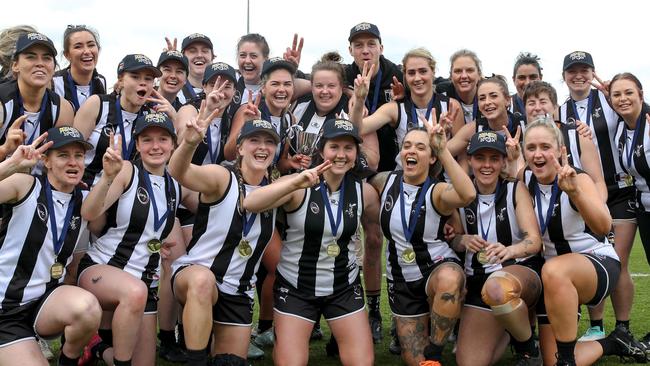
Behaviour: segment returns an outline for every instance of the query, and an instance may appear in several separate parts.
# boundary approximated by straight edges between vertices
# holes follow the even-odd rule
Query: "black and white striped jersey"
[[[119,268],[142,280],[150,287],[157,287],[159,272],[160,255],[149,251],[147,244],[151,239],[164,240],[173,228],[175,213],[181,198],[181,186],[167,173],[163,176],[149,175],[153,197],[149,194],[144,175],[149,173],[139,164],[133,164],[133,171],[130,182],[121,196],[106,212],[106,223],[101,233],[90,246],[87,253],[95,263],[106,264]],[[155,199],[159,218],[163,217],[169,210],[165,221],[156,231],[154,224],[154,209],[152,199]]]
[[[277,270],[290,284],[305,294],[316,296],[327,296],[342,290],[353,284],[360,272],[356,262],[355,245],[353,238],[358,227],[363,210],[363,195],[362,182],[347,173],[343,182],[345,186],[342,198],[340,189],[335,192],[328,192],[327,185],[318,184],[306,190],[303,200],[298,208],[286,214],[287,223],[286,238],[283,242],[280,259]],[[321,190],[324,190],[336,223],[339,206],[342,211],[340,224],[335,234],[332,229],[332,221],[327,211]]]
[[[650,139],[649,133],[650,127],[645,117],[646,113],[650,113],[650,107],[644,104],[639,118],[637,118],[637,130],[635,139],[635,130],[629,129],[622,119],[615,138],[619,152],[619,160],[621,165],[627,173],[634,177],[634,182],[636,189],[637,202],[639,209],[645,212],[650,211]]]
[[[195,87],[191,85],[188,79],[186,83],[181,90],[177,93],[177,99],[182,106],[197,99],[199,95],[203,92],[203,89],[199,87]]]
[[[208,268],[214,273],[219,291],[233,295],[238,294],[245,294],[253,298],[257,272],[264,252],[272,236],[274,230],[276,209],[257,214],[247,235],[243,236],[244,220],[251,218],[250,213],[242,214],[238,206],[240,198],[240,191],[235,173],[231,171],[227,189],[223,196],[215,202],[200,202],[197,211],[191,239],[186,254],[177,259],[172,265],[174,273],[181,267],[189,265],[201,265]],[[239,246],[242,239],[246,239],[251,251],[240,250]],[[246,192],[251,192],[259,186],[244,185]]]
[[[564,145],[566,146],[567,152],[568,163],[575,168],[582,169],[583,166],[581,160],[581,148],[580,144],[579,135],[576,129],[576,125],[575,121],[571,120],[563,123],[556,123],[556,124],[562,133]]]
[[[526,113],[525,106],[523,102],[523,99],[516,93],[512,95],[511,96],[511,103],[508,109],[510,113],[514,115],[521,116],[521,120],[522,118],[526,124],[527,119],[526,118]]]
[[[516,115],[507,110],[508,121],[507,128],[512,137],[516,134],[518,126],[521,130],[522,137],[526,128],[526,122],[522,115],[518,114]],[[475,133],[483,131],[488,131],[492,130],[487,119],[481,115],[476,121],[475,127],[476,127]],[[495,132],[502,134],[506,134],[501,130]]]
[[[478,194],[475,200],[464,208],[460,208],[460,217],[465,233],[469,235],[486,235],[485,240],[490,243],[500,243],[509,246],[522,240],[523,236],[517,222],[516,213],[516,191],[518,182],[514,181],[500,180],[495,193],[487,195]],[[492,273],[510,264],[514,264],[516,260],[509,260],[502,264],[480,263],[476,254],[468,251],[465,255],[465,272],[468,276]],[[528,258],[520,258],[516,261],[522,261]]]
[[[383,233],[387,241],[386,250],[386,275],[389,280],[401,282],[410,282],[418,280],[428,275],[435,264],[447,258],[458,258],[454,252],[444,240],[444,225],[450,216],[441,215],[435,208],[432,199],[432,193],[437,182],[432,183],[426,191],[422,193],[422,187],[403,183],[404,199],[404,211],[407,217],[405,222],[409,222],[416,209],[417,203],[421,195],[425,194],[410,242],[407,240],[403,225],[401,209],[400,184],[403,175],[403,171],[395,171],[388,176],[381,197],[381,205],[380,222]]]
[[[303,131],[316,134],[320,133],[322,127],[324,122],[329,119],[333,119],[337,118],[337,114],[341,118],[347,118],[348,104],[349,99],[344,93],[335,107],[325,115],[321,116],[317,113],[317,109],[311,93],[298,99],[292,111],[293,114],[297,122],[296,123],[301,126]]]
[[[90,84],[82,86],[76,84],[71,75],[69,67],[62,70],[57,71],[54,76],[52,81],[54,92],[71,103],[76,112],[91,95],[100,94],[105,94],[107,89],[106,86],[106,79],[95,70],[94,70]]]
[[[560,120],[564,123],[570,119],[579,120],[589,125],[591,129],[593,141],[597,148],[600,158],[605,183],[609,191],[610,190],[628,187],[629,185],[625,178],[626,175],[621,166],[618,158],[619,154],[617,144],[614,140],[615,136],[620,124],[619,118],[615,111],[610,107],[604,94],[594,88],[587,99],[580,101],[575,101],[570,98],[560,107]]]
[[[560,255],[570,253],[589,253],[607,256],[618,260],[618,256],[606,237],[595,234],[586,224],[575,206],[567,194],[559,189],[554,201],[551,202],[553,186],[539,183],[533,173],[527,168],[524,173],[524,179],[533,200],[535,211],[541,228],[541,222],[546,222],[549,214],[551,215],[547,228],[541,233],[544,250],[544,257],[548,259]],[[578,174],[587,174],[578,170]],[[552,205],[549,213],[549,205]],[[537,196],[536,191],[540,192]]]
[[[61,235],[69,205],[74,204],[65,239],[57,256],[54,250],[54,237],[51,225],[49,209],[45,191],[45,176],[35,177],[32,187],[19,202],[3,204],[0,229],[0,310],[7,310],[37,300],[47,291],[62,283],[64,276],[59,279],[53,279],[49,271],[56,261],[66,266],[71,262],[73,253],[79,239],[79,233],[85,230],[87,222],[81,218],[80,209],[87,192],[77,188],[72,194],[52,190],[53,206],[55,212],[57,235]]]

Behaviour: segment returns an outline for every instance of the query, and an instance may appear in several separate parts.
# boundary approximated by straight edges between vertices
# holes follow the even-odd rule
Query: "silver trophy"
[[[318,139],[318,134],[304,131],[296,131],[297,146],[297,150],[298,154],[302,154],[307,156],[311,156],[314,152],[316,148],[316,144]]]

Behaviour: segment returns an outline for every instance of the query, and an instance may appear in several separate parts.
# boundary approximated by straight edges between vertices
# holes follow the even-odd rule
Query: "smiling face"
[[[404,177],[411,182],[419,183],[424,182],[429,172],[430,165],[434,164],[436,160],[432,155],[432,151],[430,146],[429,137],[426,131],[420,130],[410,130],[404,138],[400,152],[401,163],[404,171]]]
[[[140,155],[144,164],[149,167],[156,168],[166,165],[174,148],[174,142],[172,137],[167,130],[159,127],[147,127],[137,136],[136,143],[136,148]]]
[[[476,88],[480,75],[478,69],[478,67],[472,58],[468,56],[462,56],[453,61],[451,72],[451,77],[453,85],[457,92],[462,93],[468,93],[472,94],[476,92]]]
[[[166,94],[177,94],[182,89],[186,82],[187,78],[186,72],[183,66],[179,61],[174,60],[170,60],[163,63],[159,68],[162,74],[160,78],[160,90]]]
[[[618,79],[610,84],[610,98],[613,109],[622,117],[627,121],[634,121],[640,114],[642,109],[643,101],[642,92],[634,82],[628,79]]]
[[[206,66],[211,62],[214,57],[213,52],[210,47],[206,44],[202,42],[194,42],[187,46],[183,52],[183,53],[187,58],[189,62],[189,68],[190,74],[194,77],[199,79],[203,76]]]
[[[555,178],[557,174],[554,159],[560,160],[560,148],[557,138],[552,131],[551,127],[535,126],[530,125],[525,132],[524,141],[524,157],[530,169],[540,182],[544,184],[550,184]]]
[[[547,116],[552,116],[554,112],[556,107],[548,94],[544,92],[541,92],[536,95],[531,95],[527,98],[525,107],[526,111],[527,121],[533,121],[539,117]]]
[[[266,171],[273,162],[276,153],[277,145],[271,135],[263,132],[257,132],[243,139],[238,146],[238,152],[241,157],[242,168],[243,166],[254,171]]]
[[[349,50],[350,54],[354,59],[355,63],[359,69],[362,69],[366,60],[368,63],[368,67],[375,64],[375,68],[374,72],[377,72],[380,58],[383,52],[383,46],[378,38],[366,33],[362,33],[353,38],[350,43]]]
[[[483,82],[477,91],[478,97],[478,107],[483,116],[485,116],[489,121],[507,119],[507,109],[510,102],[510,96],[506,94],[498,84],[494,82]]]
[[[324,143],[322,151],[320,153],[323,159],[331,161],[332,165],[329,171],[333,174],[340,176],[343,175],[354,167],[358,153],[356,141],[350,136],[341,136],[329,139]]]
[[[586,95],[591,88],[591,84],[590,84],[594,77],[594,69],[588,65],[582,64],[575,64],[565,71],[563,73],[563,78],[567,85],[572,95]]]
[[[262,93],[265,98],[266,103],[273,114],[278,113],[289,106],[294,92],[293,77],[291,73],[284,69],[276,69],[270,73],[262,88]]]
[[[121,73],[119,77],[119,81],[121,88],[122,99],[121,100],[124,105],[125,102],[135,108],[136,106],[138,108],[142,106],[146,103],[146,99],[150,96],[153,90],[154,81],[155,77],[152,71],[144,69],[142,70]]]
[[[12,71],[17,78],[27,85],[37,88],[45,87],[50,85],[53,76],[55,65],[54,57],[51,52],[47,47],[37,44],[20,53],[12,64]]]
[[[230,104],[235,93],[234,81],[226,78],[221,77],[219,84],[215,85],[218,75],[209,80],[204,86],[204,91],[207,96],[216,88],[218,88],[224,85],[222,91],[225,97],[220,102],[216,107],[223,110]]]
[[[503,155],[497,151],[493,149],[484,148],[477,151],[472,154],[469,159],[470,166],[472,169],[476,181],[479,186],[490,187],[496,183],[502,170],[505,166],[505,159]]]
[[[50,150],[45,154],[44,165],[47,169],[47,175],[50,182],[58,189],[64,192],[71,192],[74,187],[79,184],[83,176],[85,168],[84,162],[85,154],[85,150],[80,143],[73,143],[65,145],[58,149]]]
[[[524,91],[526,87],[530,82],[534,81],[541,80],[541,76],[536,66],[531,64],[524,64],[519,66],[513,79],[517,92],[518,96],[523,96]]]
[[[333,110],[339,102],[343,93],[343,88],[339,78],[336,72],[328,70],[319,70],[312,75],[312,96],[319,114],[325,114]]]
[[[420,57],[412,57],[407,59],[404,65],[404,77],[407,85],[413,95],[422,96],[430,94],[433,89],[433,80],[435,77],[434,73],[427,59]]]
[[[97,64],[99,52],[99,47],[93,34],[87,31],[81,31],[70,34],[69,38],[69,47],[64,51],[64,55],[70,63],[72,69],[88,73],[93,72]]]
[[[243,78],[246,84],[254,85],[259,84],[263,65],[265,59],[262,50],[258,44],[253,42],[243,42],[239,48],[237,59],[239,71]]]

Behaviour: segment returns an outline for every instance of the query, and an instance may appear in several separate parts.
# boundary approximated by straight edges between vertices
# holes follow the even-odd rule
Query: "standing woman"
[[[65,333],[65,342],[61,349],[58,365],[76,365],[83,347],[97,330],[101,316],[101,308],[92,294],[78,287],[65,285],[62,282],[80,233],[85,229],[87,222],[80,217],[80,208],[86,194],[77,187],[82,177],[84,168],[83,161],[84,151],[90,147],[79,132],[72,127],[51,128],[48,132],[48,143],[36,148],[45,138],[45,134],[38,137],[31,145],[19,147],[12,156],[0,164],[0,202],[3,206],[2,223],[0,227],[0,272],[2,276],[0,290],[0,365],[48,365],[35,340],[37,336],[46,339],[54,339]],[[19,172],[31,169],[40,159],[45,151],[44,162],[48,172],[39,176],[33,176]]]
[[[235,87],[236,91],[232,102],[238,106],[249,102],[249,97],[256,98],[262,88],[261,78],[264,62],[269,59],[270,49],[266,40],[261,34],[254,33],[244,35],[240,38],[237,44],[237,57],[238,75]]]
[[[314,323],[323,315],[338,343],[340,357],[343,364],[370,365],[374,362],[371,332],[369,326],[352,238],[357,229],[360,219],[374,221],[377,217],[377,195],[371,186],[356,177],[354,169],[358,169],[359,145],[362,141],[353,123],[342,119],[325,121],[319,143],[319,154],[315,163],[316,167],[298,174],[281,178],[278,182],[251,193],[244,201],[244,207],[254,212],[261,212],[281,205],[287,213],[287,228],[276,276],[275,293],[275,334],[274,361],[278,364],[307,365],[309,356],[309,341]]]
[[[396,328],[401,346],[403,361],[409,365],[417,365],[422,361],[432,361],[431,365],[439,365],[445,343],[460,315],[465,283],[465,277],[459,259],[443,238],[444,225],[456,209],[467,205],[474,200],[476,193],[471,181],[446,148],[445,122],[438,124],[434,117],[431,124],[421,116],[421,120],[426,129],[414,128],[407,132],[402,143],[400,158],[404,170],[381,174],[373,179],[373,185],[381,194],[381,207],[380,222],[386,242],[386,275],[388,286],[389,305],[396,320]],[[436,180],[442,167],[449,176],[451,183]]]
[[[195,149],[202,141],[209,125],[219,111],[206,112],[206,102],[203,102],[197,119],[188,120],[182,143],[170,161],[170,171],[186,187],[201,194],[191,240],[184,255],[174,262],[172,284],[175,296],[184,307],[183,318],[185,341],[188,351],[188,365],[207,365],[208,354],[206,350],[214,326],[214,350],[219,363],[214,364],[245,365],[250,338],[253,312],[255,277],[264,252],[274,230],[275,210],[267,210],[259,214],[250,212],[241,204],[245,196],[267,184],[271,178],[269,172],[279,140],[277,133],[269,121],[259,120],[247,121],[243,126],[237,142],[237,161],[231,170],[216,164],[195,165],[190,162]]]
[[[456,236],[452,244],[456,251],[465,251],[465,271],[467,278],[467,292],[461,316],[456,357],[458,365],[491,365],[500,359],[507,344],[508,332],[515,350],[518,365],[541,364],[541,356],[531,330],[529,318],[541,293],[541,268],[544,260],[538,254],[541,248],[541,240],[530,196],[524,184],[517,181],[502,179],[501,174],[506,165],[506,139],[493,131],[483,131],[473,135],[468,149],[469,163],[473,173],[473,181],[478,197],[469,205],[459,211],[465,234]]]
[[[622,277],[612,298],[616,321],[616,325],[628,330],[634,294],[634,286],[627,270],[627,264],[636,232],[637,225],[634,204],[634,191],[633,180],[621,167],[615,134],[621,123],[617,114],[610,106],[605,92],[591,87],[594,79],[599,80],[595,74],[595,68],[592,56],[588,52],[576,51],[564,56],[563,78],[569,89],[570,96],[560,108],[560,122],[581,121],[590,127],[593,140],[598,149],[604,180],[608,191],[607,204],[613,220],[614,244],[617,254],[622,260]],[[605,336],[603,321],[604,305],[599,307],[589,308],[591,327],[580,340],[594,340]]]
[[[68,67],[56,72],[53,81],[53,89],[58,95],[72,103],[75,112],[79,110],[80,106],[93,94],[106,94],[106,79],[96,71],[96,67],[98,60],[99,53],[101,48],[97,32],[84,25],[71,25],[66,28],[63,37],[63,54],[69,63]]]
[[[109,145],[103,157],[103,174],[94,186],[82,207],[82,216],[90,221],[90,229],[97,237],[79,264],[79,286],[92,292],[98,299],[104,311],[104,317],[99,332],[102,342],[93,347],[92,353],[116,365],[150,365],[155,364],[157,296],[160,258],[169,254],[168,242],[163,243],[174,225],[175,210],[182,200],[187,207],[187,193],[182,193],[180,185],[166,172],[166,165],[174,148],[176,136],[171,120],[164,113],[153,113],[136,119],[133,139],[141,160],[134,163],[122,160],[121,136],[109,135]]]
[[[469,123],[475,120],[480,116],[480,112],[478,108],[478,99],[477,97],[478,83],[483,77],[481,61],[474,52],[466,49],[462,49],[453,53],[450,58],[450,76],[451,82],[444,85],[440,85],[441,89],[440,93],[458,101],[461,105],[465,123]],[[454,124],[452,136],[463,126],[458,124]]]
[[[73,111],[69,102],[63,100],[48,88],[51,84],[56,64],[55,57],[57,52],[51,40],[43,34],[33,32],[21,35],[16,42],[16,46],[11,67],[15,80],[0,85],[0,100],[3,117],[0,121],[0,161],[8,155],[17,147],[12,143],[7,144],[7,137],[11,129],[21,129],[24,133],[20,140],[28,144],[32,143],[35,138],[55,126],[70,125],[73,118]],[[19,122],[15,120],[24,115],[27,117]]]
[[[526,122],[526,113],[525,104],[523,100],[524,92],[527,86],[532,82],[542,80],[542,69],[539,63],[540,60],[538,56],[528,52],[521,52],[518,56],[515,62],[513,73],[512,80],[516,88],[516,93],[511,96],[512,100],[510,108],[510,112],[514,114],[519,113],[524,119]]]
[[[121,155],[124,160],[132,160],[135,155],[135,139],[133,138],[134,122],[136,118],[149,112],[149,108],[145,105],[153,90],[154,78],[161,76],[161,72],[154,66],[149,58],[141,54],[131,54],[124,57],[118,66],[117,71],[118,80],[116,89],[112,94],[93,95],[84,103],[75,116],[74,125],[94,147],[86,153],[84,182],[90,186],[95,182],[102,168],[104,154],[109,145],[109,136],[112,134],[121,136]]]

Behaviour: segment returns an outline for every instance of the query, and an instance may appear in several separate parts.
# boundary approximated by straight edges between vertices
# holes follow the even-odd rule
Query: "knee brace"
[[[521,284],[517,277],[505,271],[496,271],[489,276],[482,289],[481,296],[484,302],[494,309],[496,306],[506,313],[513,311],[517,307],[519,306],[522,300],[520,299],[522,290]]]
[[[212,365],[217,366],[247,366],[246,360],[240,357],[233,354],[218,354],[213,357],[213,361]]]

